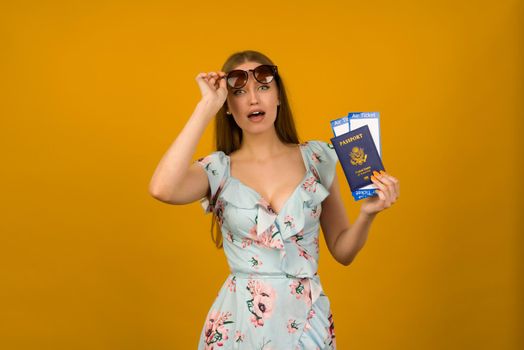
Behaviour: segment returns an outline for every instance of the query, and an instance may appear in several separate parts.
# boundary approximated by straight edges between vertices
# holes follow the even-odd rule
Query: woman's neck
[[[274,130],[258,134],[250,134],[244,133],[241,146],[237,152],[242,154],[242,159],[243,157],[257,161],[263,161],[282,153],[284,151],[288,150],[288,148],[278,137],[275,130]]]

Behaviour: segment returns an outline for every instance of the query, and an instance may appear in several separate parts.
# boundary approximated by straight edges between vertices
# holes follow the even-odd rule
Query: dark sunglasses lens
[[[227,82],[230,87],[235,88],[240,88],[244,86],[246,82],[247,78],[247,75],[245,71],[239,70],[232,70],[227,76]]]
[[[268,65],[262,65],[257,67],[254,71],[254,75],[257,81],[261,83],[269,83],[273,80],[274,76],[274,73],[272,67]]]

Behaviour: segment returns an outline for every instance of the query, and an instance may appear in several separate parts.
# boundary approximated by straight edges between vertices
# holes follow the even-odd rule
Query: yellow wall
[[[301,139],[330,139],[329,121],[353,111],[380,111],[382,124],[383,159],[387,170],[402,181],[400,201],[377,217],[366,245],[349,268],[335,263],[322,239],[320,277],[332,303],[338,349],[523,349],[523,281],[522,196],[523,66],[523,1],[513,0],[491,1],[339,1],[326,3],[301,1],[230,2],[196,1],[178,4],[174,1],[11,1],[0,10],[0,97],[2,168],[2,192],[0,230],[0,348],[5,349],[95,349],[99,350],[194,349],[206,314],[228,270],[222,250],[216,251],[209,238],[210,217],[204,217],[199,203],[180,207],[163,204],[149,196],[148,184],[155,167],[188,118],[200,96],[194,77],[201,71],[218,70],[229,54],[242,49],[258,49],[273,58],[287,84]],[[201,141],[195,159],[212,151],[212,126]],[[343,182],[343,194],[351,220],[359,209]]]

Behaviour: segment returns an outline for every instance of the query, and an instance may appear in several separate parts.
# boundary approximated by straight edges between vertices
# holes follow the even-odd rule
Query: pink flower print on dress
[[[310,170],[317,181],[318,182],[320,182],[320,177],[318,172],[316,168],[312,165],[310,165]]]
[[[219,175],[218,174],[218,171],[212,167],[212,155],[208,155],[208,156],[198,159],[197,162],[201,164],[204,168],[206,172],[210,173],[215,176]]]
[[[242,240],[242,247],[244,248],[254,242],[257,246],[269,248],[274,248],[283,249],[283,243],[281,239],[277,235],[279,232],[275,225],[271,224],[264,232],[258,235],[258,214],[255,218],[255,224],[250,228],[249,233],[249,237]]]
[[[269,247],[271,243],[271,235],[270,231],[268,234],[269,229],[259,236],[255,243],[256,245],[260,246]]]
[[[208,156],[200,158],[196,161],[199,163],[203,166],[205,166],[211,163],[212,157],[212,155],[208,155]]]
[[[212,311],[207,318],[204,332],[206,338],[205,341],[205,350],[214,350],[215,344],[217,347],[221,347],[224,345],[224,341],[228,339],[228,331],[229,331],[226,327],[227,324],[233,323],[233,321],[227,321],[232,316],[231,312],[226,312]]]
[[[223,221],[223,215],[225,204],[225,202],[220,199],[217,199],[221,192],[225,183],[225,179],[222,179],[216,191],[210,201],[208,197],[206,197],[208,204],[208,211],[210,212],[214,212],[217,218],[220,225],[222,225]],[[217,173],[213,175],[217,175],[219,173]]]
[[[313,176],[311,176],[307,178],[302,185],[302,186],[306,191],[311,192],[316,192],[318,180]]]
[[[299,246],[298,251],[300,256],[307,260],[312,260],[313,258],[306,250]]]
[[[270,214],[277,215],[277,214],[274,210],[270,204],[265,198],[261,197],[260,197],[257,202],[256,204],[260,205],[261,206],[266,209],[266,211],[270,213]]]
[[[303,291],[304,287],[302,283],[301,283],[299,279],[295,279],[290,285],[292,295],[296,295],[296,298],[299,299],[303,295]]]
[[[214,208],[216,216],[217,216],[219,224],[222,225],[223,223],[224,204],[224,200],[223,202],[220,198],[216,203]]]
[[[321,206],[317,205],[315,207],[311,209],[310,216],[313,218],[318,218],[320,216],[321,212]]]
[[[300,324],[301,323],[297,323],[295,319],[289,319],[288,323],[287,324],[288,333],[294,333],[300,328],[298,328]]]
[[[242,248],[245,248],[249,246],[258,239],[257,232],[257,224],[256,222],[257,218],[255,218],[255,224],[250,228],[248,233],[249,237],[244,237],[242,240]]]
[[[268,295],[260,294],[254,297],[253,301],[253,305],[254,315],[258,320],[262,320],[271,316],[273,309],[273,304]],[[260,322],[256,323],[260,325]]]
[[[263,264],[259,257],[257,255],[252,257],[251,258],[249,261],[251,263],[251,267],[257,270]]]
[[[243,342],[244,340],[245,334],[243,333],[240,332],[242,331],[237,330],[235,334],[234,341],[238,343],[239,342]]]
[[[297,299],[302,299],[306,304],[309,308],[311,305],[311,294],[310,283],[308,279],[307,278],[304,278],[300,279],[294,279],[292,283],[290,285],[291,290],[291,294],[296,296]]]
[[[327,328],[329,334],[328,343],[328,344],[334,348],[336,348],[335,330],[334,326],[334,322],[332,313],[330,312],[328,319],[330,323],[330,324]]]
[[[295,243],[297,243],[302,240],[303,240],[304,231],[303,229],[291,237],[291,241]]]
[[[232,276],[228,281],[227,286],[231,292],[236,292],[236,276]]]
[[[243,249],[244,248],[245,248],[251,245],[253,241],[254,240],[252,240],[248,238],[244,238],[243,237],[241,245]]]
[[[320,163],[322,161],[320,155],[318,153],[314,152],[312,152],[311,159],[316,163]]]
[[[232,243],[234,242],[234,238],[232,232],[228,231],[226,235],[226,239],[230,242]]]
[[[305,332],[311,329],[311,327],[310,320],[314,317],[315,313],[316,312],[312,309],[311,309],[308,314],[306,321],[306,323],[304,327],[304,330]]]
[[[278,230],[274,224],[272,224],[266,231],[261,234],[255,242],[256,244],[257,245],[262,247],[271,248],[283,249],[284,246],[282,241],[279,237],[278,235],[279,231]]]
[[[264,325],[264,321],[263,319],[258,317],[254,314],[252,316],[251,314],[250,321],[251,323],[255,328],[260,327]]]
[[[315,311],[312,309],[311,309],[308,314],[307,319],[308,320],[312,319],[315,315]]]
[[[249,230],[249,237],[254,240],[258,239],[257,238],[257,226],[258,226],[256,222],[256,217],[255,219],[255,223]]]
[[[307,260],[313,260],[313,258],[303,247],[299,242],[304,239],[303,238],[304,233],[302,229],[300,232],[290,238],[291,242],[296,246],[298,251],[298,255],[306,259]]]
[[[270,245],[269,246],[270,248],[283,249],[284,247],[282,240],[274,235],[273,235],[271,239]]]
[[[264,325],[265,320],[271,317],[273,311],[276,298],[276,292],[271,286],[260,280],[249,280],[247,287],[252,297],[247,303],[248,308],[252,315],[250,320],[252,325],[256,328]]]
[[[294,220],[294,219],[291,215],[287,215],[284,219],[284,223],[286,227],[286,229],[290,229],[295,227]]]

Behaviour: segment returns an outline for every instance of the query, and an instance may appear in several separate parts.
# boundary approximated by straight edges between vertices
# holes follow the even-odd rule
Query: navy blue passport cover
[[[371,177],[374,171],[385,170],[369,129],[368,125],[364,125],[349,132],[330,139],[333,145],[342,167],[351,190],[354,191],[362,187],[372,184]]]

